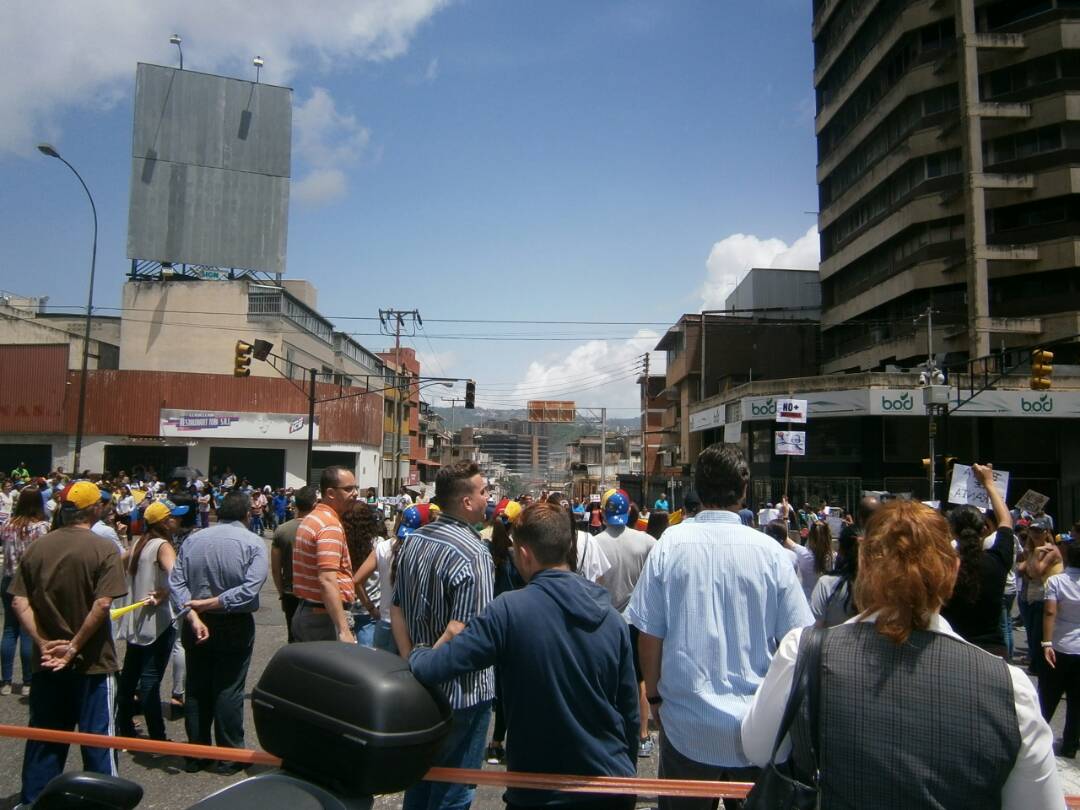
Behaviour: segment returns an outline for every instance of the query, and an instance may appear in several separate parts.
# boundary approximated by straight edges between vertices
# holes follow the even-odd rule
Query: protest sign
[[[948,502],[956,504],[969,504],[984,509],[990,509],[991,505],[988,493],[976,479],[972,467],[955,463],[949,489]],[[1004,501],[1007,491],[1010,472],[995,469],[993,473],[993,480],[994,486]]]
[[[1034,515],[1039,513],[1043,510],[1050,499],[1049,497],[1033,490],[1027,490],[1021,498],[1016,502],[1015,507],[1020,510]]]
[[[785,456],[801,456],[805,455],[805,431],[777,431],[774,435],[774,447],[776,455]]]
[[[807,400],[799,399],[778,399],[776,405],[776,422],[781,423],[805,423],[807,420]]]

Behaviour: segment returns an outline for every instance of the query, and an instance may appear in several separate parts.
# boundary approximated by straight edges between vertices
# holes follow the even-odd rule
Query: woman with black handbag
[[[960,638],[939,613],[954,588],[959,562],[945,518],[917,502],[895,501],[881,507],[870,520],[860,547],[856,600],[863,613],[829,631],[820,644],[820,660],[813,673],[796,679],[799,661],[813,645],[800,646],[805,630],[794,630],[784,638],[741,726],[744,755],[766,768],[746,807],[803,807],[816,798],[822,807],[872,807],[876,810],[928,807],[1064,808],[1063,792],[1052,749],[1052,733],[1040,714],[1035,689],[1023,672]],[[787,772],[770,767],[790,759]],[[792,786],[792,774],[804,784]]]

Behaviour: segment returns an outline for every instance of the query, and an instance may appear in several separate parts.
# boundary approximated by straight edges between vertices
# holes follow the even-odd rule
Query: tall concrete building
[[[814,0],[813,26],[821,247],[822,370],[826,372],[882,370],[919,365],[928,353],[926,310],[933,309],[933,353],[957,360],[982,357],[1008,346],[1019,347],[1080,333],[1080,31],[1080,7],[1071,0]]]

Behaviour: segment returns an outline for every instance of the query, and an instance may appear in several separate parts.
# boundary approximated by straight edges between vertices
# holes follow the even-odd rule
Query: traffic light
[[[465,402],[464,407],[467,409],[475,409],[475,393],[476,385],[474,381],[469,380],[466,382],[465,397]]]
[[[237,340],[235,347],[234,377],[246,377],[250,376],[250,366],[252,359],[253,345],[241,340]]]
[[[258,339],[254,340],[253,353],[254,358],[261,361],[265,361],[269,355],[271,350],[273,347],[273,343],[262,339]]]
[[[943,467],[944,473],[943,477],[946,482],[951,481],[954,466],[957,462],[957,457],[951,456],[943,456]]]
[[[1041,349],[1034,349],[1031,355],[1031,374],[1030,387],[1034,390],[1046,390],[1052,387],[1053,362],[1054,353]]]

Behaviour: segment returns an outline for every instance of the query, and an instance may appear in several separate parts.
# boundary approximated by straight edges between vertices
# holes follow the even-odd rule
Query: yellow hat
[[[101,501],[101,491],[97,485],[88,481],[79,481],[70,486],[63,495],[64,504],[70,504],[79,510],[85,509]]]
[[[160,500],[147,507],[144,513],[144,519],[148,525],[155,524],[171,516],[179,517],[187,513],[189,509],[188,505],[178,506],[167,500]]]

